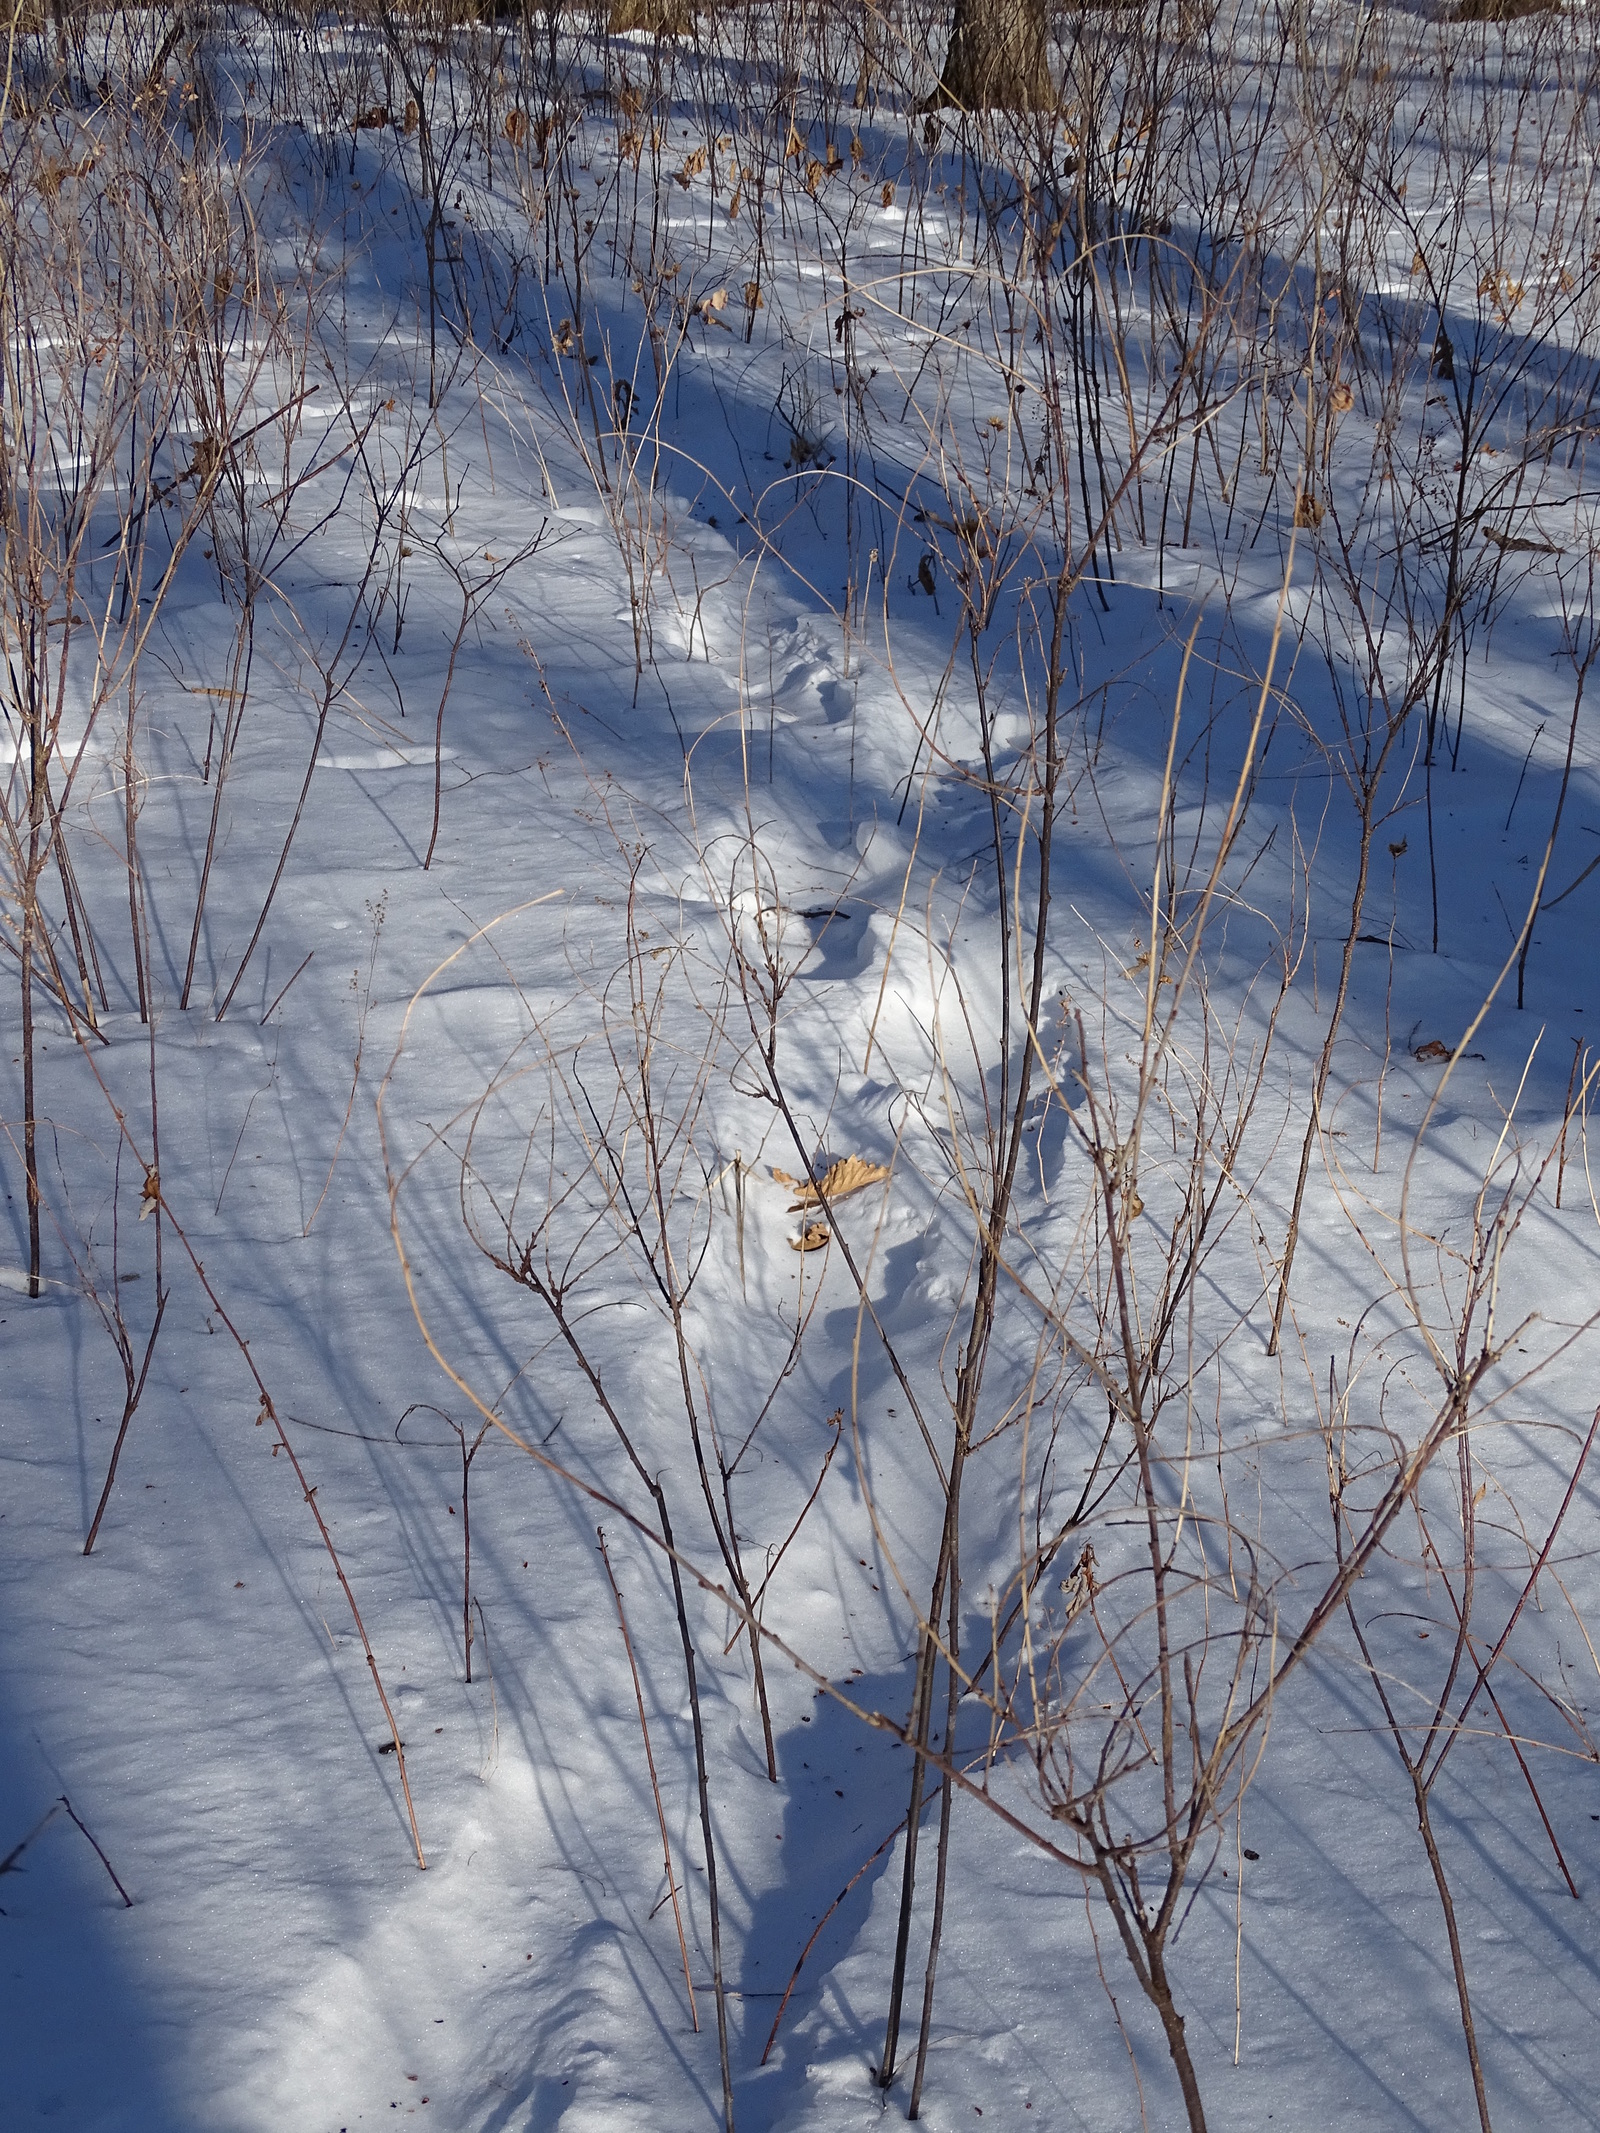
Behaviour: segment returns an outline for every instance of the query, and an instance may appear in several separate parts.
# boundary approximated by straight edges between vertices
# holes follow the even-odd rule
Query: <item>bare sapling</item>
[[[273,1395],[245,1337],[225,1305],[181,1219],[175,1213],[163,1187],[155,1160],[140,1145],[125,1112],[117,1105],[93,1057],[85,1055],[114,1124],[119,1147],[125,1150],[141,1174],[140,1203],[160,1211],[206,1298],[212,1314],[227,1333],[254,1384],[258,1400],[255,1426],[271,1428],[271,1457],[285,1456],[344,1596],[389,1732],[419,1871],[427,1868],[405,1760],[405,1748],[354,1590],[317,1498],[318,1488],[311,1483],[286,1431]]]
[[[460,615],[451,643],[435,719],[433,806],[430,834],[423,862],[424,872],[431,867],[439,835],[442,799],[443,730],[446,709],[461,651],[486,602],[503,588],[512,572],[538,552],[548,526],[547,519],[536,534],[507,557],[496,557],[484,550],[482,560],[490,568],[474,572],[465,559],[448,552],[442,537],[434,548],[441,564],[450,577],[460,598]]]
[[[1502,1739],[1511,1750],[1570,1895],[1579,1893],[1524,1751],[1529,1739],[1508,1718],[1492,1679],[1566,1518],[1600,1426],[1598,1415],[1570,1461],[1566,1489],[1536,1557],[1515,1511],[1490,1531],[1512,1539],[1513,1554],[1533,1557],[1519,1596],[1496,1632],[1478,1626],[1485,1569],[1504,1578],[1507,1566],[1481,1562],[1481,1510],[1490,1491],[1507,1494],[1482,1443],[1518,1435],[1509,1405],[1540,1367],[1522,1364],[1490,1394],[1486,1374],[1525,1345],[1539,1315],[1531,1311],[1509,1332],[1495,1324],[1503,1290],[1510,1285],[1507,1249],[1544,1188],[1555,1153],[1532,1163],[1513,1137],[1514,1104],[1472,1205],[1465,1246],[1440,1250],[1438,1277],[1424,1289],[1404,1291],[1426,1351],[1451,1395],[1455,1473],[1445,1463],[1418,1478],[1409,1498],[1418,1554],[1415,1569],[1403,1563],[1395,1541],[1387,1542],[1368,1570],[1360,1609],[1354,1582],[1345,1585],[1344,1606],[1356,1645],[1410,1788],[1420,1835],[1443,1912],[1474,2099],[1482,2133],[1490,2133],[1490,2108],[1457,1909],[1434,1818],[1433,1798],[1449,1757],[1466,1733]],[[1406,1436],[1382,1402],[1369,1420],[1355,1416],[1352,1400],[1383,1347],[1371,1357],[1353,1358],[1341,1388],[1331,1357],[1325,1422],[1331,1515],[1340,1562],[1374,1489],[1394,1476],[1407,1457]],[[1419,1571],[1444,1594],[1443,1638],[1424,1655],[1414,1647],[1431,1633],[1409,1627],[1418,1618],[1415,1606],[1382,1607],[1383,1596],[1415,1593]],[[1558,1350],[1587,1329],[1554,1328]],[[1425,1687],[1417,1677],[1425,1659],[1436,1685]],[[1440,1306],[1453,1313],[1453,1322],[1440,1322]],[[1469,1388],[1481,1391],[1474,1409]]]

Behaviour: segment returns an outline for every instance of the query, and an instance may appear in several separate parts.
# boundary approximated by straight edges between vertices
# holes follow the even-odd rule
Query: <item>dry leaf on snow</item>
[[[887,1180],[890,1174],[887,1166],[870,1163],[860,1156],[854,1155],[837,1160],[816,1185],[775,1168],[771,1174],[776,1182],[794,1191],[797,1196],[789,1211],[793,1212],[820,1204],[822,1200],[837,1201],[866,1187]]]
[[[790,1240],[791,1249],[804,1253],[818,1249],[828,1244],[831,1232],[825,1223],[811,1223],[805,1225],[799,1238]]]

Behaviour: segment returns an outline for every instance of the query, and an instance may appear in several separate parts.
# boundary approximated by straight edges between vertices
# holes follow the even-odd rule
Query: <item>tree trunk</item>
[[[940,84],[931,101],[934,106],[953,105],[968,109],[1046,110],[1055,106],[1056,94],[1047,55],[1047,18],[1044,0],[956,0],[951,38]]]

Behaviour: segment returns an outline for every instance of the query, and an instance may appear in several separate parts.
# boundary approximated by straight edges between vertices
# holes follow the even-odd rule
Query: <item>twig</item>
[[[1436,1780],[1455,1742],[1459,1738],[1472,1705],[1498,1661],[1545,1566],[1580,1480],[1600,1425],[1600,1408],[1597,1409],[1562,1500],[1539,1556],[1497,1641],[1487,1658],[1480,1662],[1470,1690],[1462,1702],[1457,1717],[1437,1755],[1427,1782],[1430,1788]]]
[[[23,1838],[0,1862],[0,1876],[19,1870],[17,1861],[60,1811],[63,1803],[59,1798]]]
[[[159,1295],[153,1323],[146,1345],[142,1365],[136,1382],[130,1383],[124,1409],[101,1494],[82,1550],[85,1557],[91,1553],[114,1486],[119,1461],[133,1416],[141,1400],[170,1293],[169,1288]]]
[[[611,1565],[602,1527],[596,1527],[599,1550],[614,1597],[622,1636],[633,1682],[647,1763],[663,1847],[664,1865],[679,1942],[694,2031],[699,2032],[698,2013],[693,1990],[688,1953],[656,1767],[649,1734],[641,1683],[620,1590]]]
[[[484,1648],[491,1702],[492,1736],[490,1771],[497,1765],[499,1732],[498,1717],[498,1704],[493,1675],[492,1658],[488,1641],[486,1618],[480,1602],[474,1595],[472,1604],[477,1610],[479,1621],[479,1632]]]
[[[1488,1695],[1501,1724],[1503,1735],[1517,1760],[1570,1893],[1574,1900],[1581,1900],[1579,1891],[1570,1872],[1536,1784],[1517,1739],[1504,1712],[1491,1682],[1485,1681],[1484,1692]]]
[[[1558,1147],[1558,1175],[1555,1203],[1556,1210],[1560,1210],[1566,1154],[1567,1133],[1571,1118],[1573,1105],[1573,1090],[1583,1052],[1583,1038],[1574,1038],[1574,1059],[1565,1100],[1562,1126]]]
[[[93,1848],[107,1872],[127,1908],[133,1908],[133,1900],[124,1887],[100,1844],[74,1809],[66,1795],[61,1795],[59,1803]]]
[[[51,1806],[27,1834],[0,1862],[0,1875],[21,1870],[17,1863],[22,1855],[43,1832],[59,1812],[65,1812],[91,1845],[107,1872],[126,1908],[133,1908],[133,1900],[117,1875],[102,1847],[72,1806],[69,1798],[63,1793]],[[7,1914],[0,1908],[0,1917]]]
[[[354,1058],[351,1090],[331,1161],[321,1192],[301,1234],[308,1237],[329,1191],[353,1113],[363,1060],[366,1024],[370,1010],[372,985],[377,954],[386,911],[387,895],[386,889],[373,912],[373,935],[368,974],[359,1017],[357,1044]]]
[[[307,955],[274,999],[261,1018],[259,1026],[263,1026],[282,1002],[288,991],[313,958],[315,952],[313,948]]]
[[[396,1747],[396,1761],[419,1870],[426,1867],[400,1734],[350,1580],[316,1499],[317,1489],[309,1483],[247,1340],[234,1323],[189,1236],[162,1195],[155,1165],[145,1163],[124,1112],[115,1102],[86,1047],[81,1054],[87,1060],[115,1120],[122,1139],[145,1170],[146,1183],[201,1284],[214,1313],[230,1337],[259,1393],[258,1424],[271,1423],[275,1437],[274,1456],[279,1449],[286,1455],[349,1608],[375,1690]]]
[[[841,1905],[871,1867],[904,1831],[903,1816],[855,1872],[819,1920],[796,1963],[785,1989],[759,2064],[764,2066],[777,2040],[784,2014],[803,1967],[822,1932]],[[930,1792],[922,1804],[925,1813],[939,1795]]]

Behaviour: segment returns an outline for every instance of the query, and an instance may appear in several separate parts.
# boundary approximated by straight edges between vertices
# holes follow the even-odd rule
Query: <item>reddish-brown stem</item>
[[[163,1291],[158,1298],[155,1315],[136,1382],[130,1375],[124,1408],[104,1483],[82,1552],[86,1557],[91,1553],[114,1486],[119,1461],[132,1419],[142,1397],[170,1291]],[[124,1354],[125,1368],[132,1354]]]
[[[122,1883],[104,1850],[73,1807],[67,1795],[61,1795],[59,1803],[73,1823],[84,1836],[96,1853],[127,1909],[133,1907],[133,1899]]]

